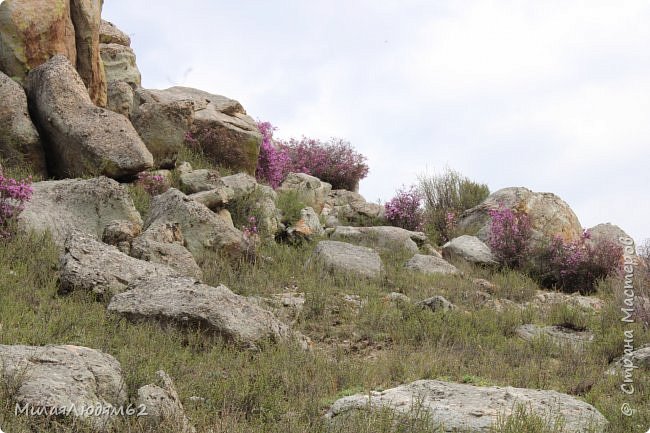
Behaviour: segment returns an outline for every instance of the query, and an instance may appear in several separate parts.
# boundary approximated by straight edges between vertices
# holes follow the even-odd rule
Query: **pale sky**
[[[446,165],[477,181],[487,183],[492,191],[511,186],[524,186],[533,190],[556,193],[573,208],[585,229],[604,221],[619,225],[639,242],[650,237],[650,28],[650,2],[639,0],[450,1],[414,0],[311,0],[307,1],[199,0],[171,1],[105,0],[103,16],[130,35],[145,88],[165,88],[175,85],[194,87],[239,100],[253,119],[267,120],[279,128],[277,136],[342,137],[369,158],[370,174],[361,184],[361,193],[370,201],[390,199],[399,186],[413,184],[419,174],[440,172]]]

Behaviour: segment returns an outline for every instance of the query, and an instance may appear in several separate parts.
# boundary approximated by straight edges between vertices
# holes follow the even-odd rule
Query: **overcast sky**
[[[573,208],[585,228],[603,222],[616,223],[639,241],[650,237],[650,2],[639,0],[450,1],[416,0],[346,0],[310,1],[195,0],[171,1],[105,0],[103,17],[130,34],[145,88],[165,88],[175,85],[191,86],[239,100],[253,118],[269,121],[279,128],[277,136],[342,137],[369,158],[370,174],[361,184],[361,193],[370,201],[390,199],[398,187],[414,183],[419,174],[440,172],[446,165],[477,181],[486,182],[492,191],[509,186],[524,186],[533,190],[557,193]]]

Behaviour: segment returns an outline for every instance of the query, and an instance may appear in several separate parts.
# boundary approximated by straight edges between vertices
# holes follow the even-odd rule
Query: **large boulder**
[[[407,269],[429,275],[438,274],[458,274],[459,270],[454,266],[439,257],[431,255],[416,254],[406,262],[405,267]]]
[[[337,226],[330,235],[330,239],[358,244],[374,248],[378,250],[389,252],[401,249],[414,254],[419,252],[419,245],[423,245],[427,239],[425,233],[406,230],[398,227],[388,226],[360,227],[342,226]]]
[[[279,192],[288,191],[292,191],[296,193],[301,201],[307,206],[312,207],[316,212],[320,214],[331,189],[331,185],[313,176],[303,173],[289,173],[278,189]]]
[[[64,294],[77,290],[89,291],[99,296],[107,298],[114,294],[124,291],[131,282],[139,278],[168,275],[179,275],[179,273],[170,267],[137,259],[124,254],[115,247],[100,242],[85,234],[78,232],[72,234],[66,242],[65,251],[60,260],[60,282],[59,293]]]
[[[481,265],[497,265],[497,260],[487,245],[475,236],[463,235],[462,236],[455,238],[443,245],[442,250],[443,257],[447,259],[458,258],[462,259],[470,263]]]
[[[636,254],[636,247],[632,239],[623,229],[616,225],[609,223],[603,223],[588,229],[589,238],[588,242],[593,246],[597,247],[606,243],[610,245],[616,245],[622,248],[631,243],[631,250],[635,256]]]
[[[136,63],[136,57],[134,52],[130,47],[115,43],[101,43],[99,47],[107,82],[122,81],[136,87],[141,86],[141,75]]]
[[[98,106],[106,106],[107,99],[107,82],[102,61],[100,57],[100,50],[99,46],[101,15],[103,0],[70,0],[71,8],[71,17],[74,25],[77,57],[76,67],[87,88],[91,100]]]
[[[221,179],[221,177],[218,171],[210,169],[200,169],[191,171],[180,175],[180,184],[181,188],[185,193],[190,194],[218,189],[222,189],[229,188],[231,197],[229,198],[234,198],[234,191],[227,186]]]
[[[106,102],[106,83],[103,68],[99,54],[99,31],[102,0],[13,0],[0,3],[0,70],[19,82],[24,83],[29,71],[44,63],[57,54],[65,56],[78,71],[81,78],[87,87],[90,98],[97,105],[104,106]]]
[[[143,419],[144,423],[154,430],[163,427],[173,428],[173,431],[181,433],[195,433],[196,429],[191,424],[185,413],[184,409],[172,380],[165,372],[161,370],[156,373],[159,379],[157,384],[151,384],[141,387],[138,391],[137,406],[143,408],[147,414]]]
[[[117,220],[128,221],[141,228],[142,221],[126,188],[114,180],[103,177],[88,179],[72,179],[38,182],[32,184],[33,192],[31,200],[25,204],[25,208],[19,217],[19,222],[25,229],[40,232],[49,231],[57,244],[62,248],[68,235],[77,230],[87,233],[97,239],[102,239],[107,226]]]
[[[320,213],[325,217],[327,227],[332,227],[349,224],[362,225],[366,224],[370,221],[384,220],[385,215],[385,209],[383,205],[367,202],[363,196],[356,192],[344,190],[331,190]]]
[[[215,164],[241,171],[254,175],[256,169],[261,141],[261,136],[255,122],[245,111],[239,102],[225,97],[186,87],[174,87],[164,90],[137,89],[136,100],[132,122],[153,154],[157,163],[167,163],[174,158],[186,141],[194,148],[199,150]]]
[[[30,106],[35,121],[45,136],[47,143],[46,151],[51,173],[61,177],[71,177],[92,174],[101,174],[111,177],[119,177],[136,174],[153,166],[153,158],[129,121],[124,117],[109,110],[94,106],[83,83],[73,66],[64,56],[57,55],[42,65],[30,71],[27,81],[27,92]]]
[[[378,253],[374,250],[370,248],[337,241],[320,241],[314,250],[310,259],[323,265],[330,270],[371,278],[376,278],[380,276],[383,267],[381,259]]]
[[[109,311],[120,314],[134,321],[149,320],[175,325],[182,328],[191,327],[219,335],[239,346],[257,349],[264,341],[279,342],[296,341],[307,348],[307,339],[280,322],[272,313],[257,306],[244,297],[236,294],[223,285],[216,287],[208,286],[188,277],[168,277],[160,276],[135,281],[129,286],[129,290],[114,296],[108,307]]]
[[[482,242],[487,242],[489,235],[491,219],[489,215],[490,210],[497,209],[501,206],[512,210],[526,213],[530,219],[532,231],[532,243],[535,245],[552,240],[555,236],[559,236],[566,241],[578,240],[582,234],[582,228],[577,217],[567,203],[554,194],[534,192],[526,188],[519,187],[503,188],[493,193],[480,204],[466,211],[461,215],[457,224],[459,231],[476,235]]]
[[[100,24],[99,33],[99,42],[104,44],[108,44],[113,43],[122,45],[126,46],[130,46],[131,42],[130,37],[125,33],[118,28],[113,23],[106,21],[102,19]]]
[[[38,133],[29,116],[26,96],[23,87],[0,71],[0,157],[4,166],[16,166],[27,165],[32,168],[33,172],[46,177],[47,173],[44,150]]]
[[[107,92],[107,103],[106,108],[116,113],[121,114],[129,119],[133,110],[134,100],[134,92],[132,88],[128,83],[121,81],[113,81],[108,83]]]
[[[608,423],[604,416],[592,406],[571,396],[553,391],[508,387],[485,387],[432,380],[420,380],[409,384],[369,394],[359,394],[339,399],[332,406],[325,416],[332,422],[345,422],[345,416],[360,410],[390,410],[405,416],[412,416],[418,413],[427,417],[433,427],[443,427],[443,431],[466,431],[488,433],[493,431],[501,417],[513,415],[518,406],[523,406],[527,411],[549,421],[552,428],[560,417],[565,432],[580,433],[587,431],[593,426],[596,432],[603,432]]]
[[[184,239],[180,228],[178,224],[165,223],[163,224],[155,224],[151,226],[143,233],[132,241],[130,254],[134,257],[143,260],[155,263],[163,264],[173,269],[177,270],[179,274],[189,276],[201,280],[203,279],[203,274],[192,255],[184,246]]]
[[[178,224],[184,237],[186,247],[198,261],[208,250],[217,251],[223,251],[235,257],[241,256],[246,250],[246,244],[242,232],[238,230],[232,225],[232,221],[228,221],[212,211],[202,204],[195,201],[176,189],[171,188],[167,191],[153,198],[148,218],[145,222],[145,228],[166,223]]]
[[[55,414],[70,411],[71,417],[86,421],[101,431],[113,420],[109,413],[115,409],[122,408],[127,402],[127,389],[119,362],[111,356],[93,349],[71,345],[57,346],[14,346],[0,345],[0,377],[20,385],[12,397],[15,403],[28,413],[42,411]]]
[[[13,0],[0,3],[0,70],[23,85],[29,71],[45,62],[56,54],[63,54],[76,66],[77,55],[74,26],[71,17],[70,0]]]

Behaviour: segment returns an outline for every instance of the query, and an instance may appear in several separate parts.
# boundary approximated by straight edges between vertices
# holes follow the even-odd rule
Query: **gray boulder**
[[[116,248],[98,241],[87,235],[79,232],[72,234],[67,240],[64,253],[60,260],[60,284],[59,293],[64,294],[77,290],[90,291],[97,295],[109,297],[110,295],[124,291],[131,282],[139,278],[156,276],[179,275],[177,271],[167,266],[136,259],[123,253]]]
[[[324,234],[324,230],[322,226],[319,218],[314,209],[310,207],[307,207],[300,210],[300,219],[287,229],[287,235],[291,238],[299,239],[308,238],[315,236],[321,236]]]
[[[101,19],[99,30],[99,42],[105,44],[113,43],[122,45],[126,46],[130,46],[131,42],[130,37],[125,33],[118,28],[112,23]]]
[[[321,213],[326,219],[328,227],[334,227],[338,225],[347,225],[353,223],[357,225],[362,225],[369,220],[380,220],[385,218],[385,209],[383,205],[367,202],[363,196],[356,192],[349,191],[348,190],[331,190],[326,199]]]
[[[265,341],[279,342],[296,340],[306,348],[308,340],[277,320],[273,314],[255,305],[244,297],[233,293],[226,286],[211,287],[187,277],[177,277],[156,276],[149,278],[137,280],[130,285],[128,291],[115,295],[108,306],[109,311],[120,314],[134,321],[151,320],[172,324],[181,327],[198,327],[204,331],[218,334],[237,345],[256,349]]]
[[[360,227],[342,226],[337,226],[330,235],[330,239],[343,241],[370,247],[381,251],[390,252],[401,249],[411,253],[417,254],[419,251],[419,245],[423,245],[426,241],[426,234],[419,232],[409,231],[398,227],[388,226]]]
[[[94,105],[89,96],[83,82],[71,63],[63,55],[57,55],[42,65],[30,71],[26,86],[30,106],[35,121],[45,135],[47,145],[46,152],[51,173],[61,177],[85,176],[89,174],[101,174],[111,177],[119,177],[136,174],[153,166],[152,156],[130,123],[125,117]]]
[[[287,191],[295,191],[305,205],[313,208],[316,212],[320,214],[330,191],[332,187],[329,183],[323,182],[317,178],[304,173],[289,173],[278,189],[278,192]]]
[[[28,165],[34,173],[47,177],[47,172],[44,150],[38,133],[29,116],[25,92],[19,84],[1,72],[0,74],[0,158],[5,167]]]
[[[213,190],[218,188],[223,189],[228,188],[222,180],[221,182],[221,177],[218,172],[219,171],[208,169],[198,169],[180,175],[180,183],[182,190],[189,194]]]
[[[126,220],[114,220],[105,227],[102,237],[102,242],[117,247],[122,252],[126,254],[130,254],[132,242],[138,235],[139,237],[142,228],[141,224]]]
[[[111,356],[96,350],[72,345],[58,346],[14,346],[0,345],[0,377],[19,385],[13,398],[16,404],[34,410],[70,411],[71,416],[88,422],[100,431],[110,424],[111,418],[104,416],[89,416],[84,410],[98,407],[107,411],[124,406],[127,401],[127,389],[119,362]]]
[[[161,370],[156,373],[158,377],[158,384],[152,384],[146,385],[138,389],[137,406],[145,409],[147,416],[143,417],[144,423],[152,429],[170,428],[179,433],[195,433],[196,429],[191,424],[185,413],[184,409],[172,380],[165,372]]]
[[[645,347],[635,350],[613,361],[607,371],[607,374],[614,375],[623,373],[629,375],[629,372],[636,369],[640,369],[650,371],[650,345]]]
[[[553,239],[556,235],[561,237],[566,241],[578,240],[582,234],[582,228],[577,217],[567,203],[554,194],[534,192],[526,188],[519,187],[503,188],[493,193],[479,205],[466,211],[461,215],[457,224],[458,229],[464,232],[476,235],[482,242],[487,242],[489,234],[491,219],[488,212],[492,209],[498,209],[500,205],[515,211],[520,210],[526,213],[529,217],[532,230],[531,246],[535,246]]]
[[[134,93],[132,88],[128,83],[121,81],[108,82],[107,91],[107,103],[106,108],[127,118],[130,118],[133,110],[134,98]]]
[[[420,380],[409,384],[403,385],[380,392],[374,392],[341,398],[334,403],[325,416],[332,422],[345,422],[345,416],[360,410],[369,410],[378,411],[387,409],[406,416],[412,415],[417,412],[429,416],[433,427],[441,427],[445,431],[465,431],[489,433],[493,431],[499,417],[512,415],[518,405],[523,405],[529,411],[553,423],[557,422],[558,415],[565,423],[565,431],[575,433],[590,431],[589,427],[595,426],[595,432],[603,432],[608,423],[604,416],[592,406],[571,396],[554,391],[538,390],[509,387],[483,387],[432,380]]]
[[[436,256],[416,254],[410,260],[406,262],[405,266],[407,269],[427,274],[458,274],[459,270],[454,266],[447,262],[443,259]]]
[[[143,224],[128,192],[124,186],[113,180],[105,177],[86,179],[71,179],[52,181],[36,182],[32,184],[33,192],[31,200],[27,202],[24,210],[19,217],[19,222],[25,230],[31,230],[41,233],[46,231],[50,232],[55,242],[62,248],[67,237],[74,230],[79,230],[93,236],[97,239],[102,239],[107,226],[117,220],[129,222],[139,227]]]
[[[463,235],[462,236],[455,238],[443,245],[442,250],[443,257],[447,259],[460,258],[470,263],[481,265],[496,265],[497,263],[496,257],[493,255],[490,249],[485,243],[475,236]]]
[[[258,159],[261,136],[254,120],[248,116],[240,103],[225,97],[186,87],[174,87],[164,90],[155,90],[137,89],[136,94],[136,107],[132,117],[133,123],[148,147],[154,155],[156,162],[174,160],[188,133],[190,138],[189,145],[200,151],[215,164],[254,175]]]
[[[581,348],[592,341],[594,337],[592,333],[588,331],[580,331],[556,325],[552,326],[540,326],[533,324],[525,324],[517,327],[515,331],[519,337],[527,341],[531,341],[536,338],[548,338],[555,343],[561,346]]]
[[[383,267],[381,259],[378,253],[373,249],[337,241],[320,241],[314,250],[310,259],[323,264],[327,268],[331,270],[359,275],[364,277],[375,278],[379,277]]]
[[[165,265],[175,270],[181,275],[189,276],[199,280],[203,280],[203,273],[191,254],[184,246],[184,239],[179,225],[170,223],[153,224],[132,242],[130,255],[141,260]]]
[[[99,45],[102,61],[104,66],[107,82],[118,81],[122,81],[136,87],[141,86],[141,75],[136,63],[136,57],[134,52],[130,47],[115,43],[103,43]]]
[[[426,299],[419,302],[417,304],[434,312],[447,311],[456,309],[457,307],[449,301],[443,296],[438,295]]]
[[[150,212],[145,224],[145,228],[164,223],[178,224],[184,237],[187,248],[198,261],[208,250],[217,251],[224,251],[235,257],[241,256],[246,250],[246,244],[242,233],[233,226],[231,221],[226,220],[203,205],[193,200],[174,188],[170,188],[168,191],[153,198],[151,203]]]

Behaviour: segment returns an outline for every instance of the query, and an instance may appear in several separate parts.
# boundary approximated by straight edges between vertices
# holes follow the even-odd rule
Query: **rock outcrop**
[[[25,208],[19,217],[19,222],[24,229],[31,230],[41,233],[46,231],[50,232],[55,242],[62,248],[66,239],[75,229],[90,235],[97,239],[102,239],[107,226],[115,221],[127,221],[141,228],[142,221],[126,188],[114,180],[103,177],[87,179],[69,179],[54,181],[37,182],[32,184],[33,192],[31,200],[25,204]]]
[[[277,192],[290,191],[294,191],[305,205],[313,208],[316,212],[320,214],[324,206],[326,200],[331,189],[331,185],[313,176],[303,173],[289,173],[279,188]]]
[[[43,146],[36,128],[29,117],[26,94],[20,85],[0,71],[0,158],[4,166],[29,166],[35,174],[47,177],[47,171]]]
[[[419,253],[419,245],[423,245],[427,240],[425,233],[406,230],[398,227],[388,226],[359,227],[343,226],[337,226],[330,235],[331,239],[367,246],[379,250],[389,252],[401,249],[414,254]]]
[[[186,87],[174,87],[164,90],[155,90],[137,89],[134,112],[132,116],[133,124],[154,156],[157,164],[168,164],[174,161],[177,153],[186,140],[190,146],[199,150],[215,164],[241,171],[254,175],[258,159],[261,136],[254,120],[248,116],[240,103],[225,97]]]
[[[130,37],[111,22],[106,21],[102,19],[100,24],[99,33],[99,42],[104,44],[108,44],[113,43],[122,45],[126,46],[130,46],[131,42]]]
[[[90,174],[102,174],[112,178],[135,174],[152,167],[153,163],[152,156],[130,123],[126,118],[111,111],[95,106],[90,99],[84,84],[71,63],[63,56],[57,55],[45,63],[30,71],[27,81],[27,91],[29,103],[34,119],[44,136],[49,168],[51,173],[60,177],[78,177]]]
[[[115,43],[101,43],[99,47],[107,82],[120,81],[126,82],[134,87],[139,87],[141,84],[141,75],[136,63],[136,56],[133,50],[128,46]]]
[[[162,276],[136,280],[129,286],[129,290],[114,296],[108,307],[109,311],[120,314],[134,321],[151,320],[175,325],[182,328],[187,327],[199,328],[204,331],[219,335],[239,346],[250,348],[257,348],[266,341],[277,342],[296,341],[307,349],[307,339],[300,334],[296,333],[276,319],[272,313],[257,306],[243,297],[234,293],[224,286],[211,287],[187,277],[169,277]]]
[[[497,264],[496,258],[492,253],[489,247],[483,242],[475,236],[464,235],[455,238],[443,245],[442,250],[443,257],[447,259],[459,258],[474,264],[488,266]]]
[[[70,0],[71,8],[71,17],[74,25],[77,57],[76,68],[85,84],[88,90],[89,95],[94,104],[102,107],[106,106],[107,98],[107,83],[99,46],[101,15],[103,0]]]
[[[183,433],[195,433],[196,429],[191,424],[185,413],[184,409],[172,380],[165,372],[161,370],[156,373],[158,377],[158,384],[152,384],[146,385],[138,389],[137,406],[143,408],[147,414],[143,421],[147,425],[154,430],[163,427],[172,428],[174,432]]]
[[[354,395],[337,400],[332,406],[326,416],[331,422],[345,422],[345,415],[360,410],[372,410],[376,411],[388,409],[406,416],[413,415],[417,412],[428,416],[432,425],[436,427],[444,426],[444,431],[466,431],[486,433],[493,431],[499,417],[512,415],[519,405],[523,405],[527,411],[550,421],[554,425],[561,417],[566,432],[581,433],[589,430],[593,426],[596,432],[603,432],[608,423],[602,414],[592,406],[571,396],[553,391],[538,390],[509,387],[483,387],[432,380],[420,380],[415,382],[380,392]]]
[[[458,274],[459,270],[454,266],[447,262],[443,259],[436,256],[419,254],[415,254],[411,259],[406,262],[405,267],[410,270],[426,274]]]
[[[548,338],[558,345],[569,347],[581,348],[586,344],[591,342],[594,337],[592,333],[588,331],[583,331],[571,329],[561,326],[540,326],[533,324],[526,324],[518,326],[515,331],[519,337],[525,340],[530,341],[536,338]]]
[[[95,409],[99,408],[109,414],[111,410],[125,406],[127,399],[127,390],[119,362],[108,354],[89,348],[70,345],[60,346],[12,346],[0,345],[0,376],[20,385],[13,397],[15,403],[32,410],[51,410],[55,413],[70,411],[70,417],[85,420],[101,432],[113,421],[110,416],[103,415],[95,416]]]
[[[323,264],[327,269],[340,272],[348,273],[364,277],[375,278],[379,277],[383,267],[381,259],[378,253],[374,250],[370,248],[337,241],[320,241],[314,250],[310,260]]]
[[[526,188],[518,187],[500,189],[493,193],[480,204],[464,212],[460,217],[457,226],[459,230],[468,233],[475,234],[482,242],[487,242],[491,219],[488,212],[492,209],[498,209],[500,205],[511,210],[525,212],[530,218],[532,230],[532,243],[539,245],[539,243],[552,240],[554,236],[559,236],[566,241],[578,240],[582,234],[582,228],[577,217],[567,203],[554,194],[534,192]]]
[[[350,224],[363,225],[369,221],[383,220],[385,216],[385,209],[383,205],[367,202],[363,196],[356,192],[338,189],[330,191],[326,199],[321,214],[325,217],[326,227],[334,227],[340,225],[346,225]]]

